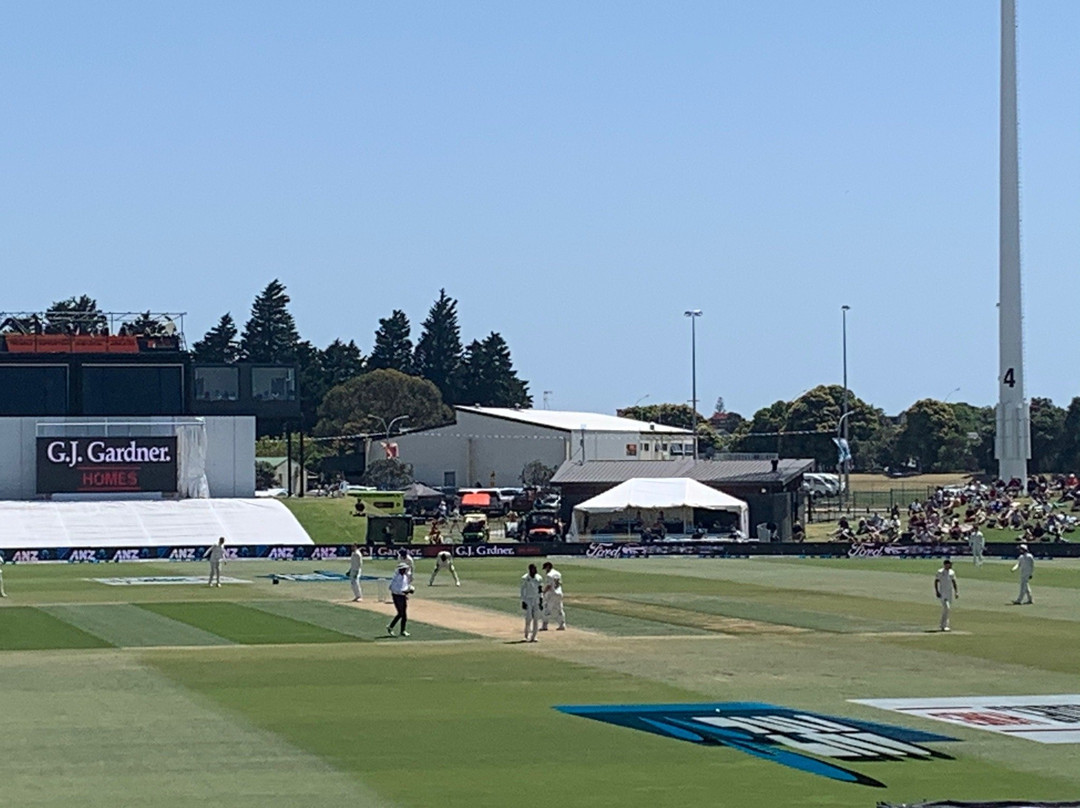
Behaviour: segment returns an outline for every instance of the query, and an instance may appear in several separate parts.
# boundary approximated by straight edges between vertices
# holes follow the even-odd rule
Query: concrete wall
[[[84,424],[85,418],[39,417],[0,418],[0,499],[36,499],[36,442],[38,422],[65,425],[61,427],[44,427],[41,436],[58,436],[79,437],[104,435],[121,437],[128,436],[167,436],[175,434],[171,417],[129,417],[114,419],[94,419],[94,425]],[[212,497],[250,497],[254,495],[255,419],[249,416],[206,416],[205,420],[207,435],[207,454],[206,473]]]

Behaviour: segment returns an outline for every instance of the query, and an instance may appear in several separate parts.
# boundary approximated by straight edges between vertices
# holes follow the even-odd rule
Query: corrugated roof
[[[477,414],[566,431],[584,430],[594,432],[622,432],[675,434],[690,435],[689,430],[676,427],[599,413],[534,409],[521,409],[466,406],[455,406],[457,411]]]
[[[580,483],[617,484],[633,478],[653,478],[686,477],[704,483],[726,482],[731,483],[787,482],[812,469],[814,461],[809,459],[781,459],[774,473],[771,460],[694,460],[690,458],[679,460],[607,460],[587,461],[583,464],[575,461],[565,461],[550,481],[554,485]]]

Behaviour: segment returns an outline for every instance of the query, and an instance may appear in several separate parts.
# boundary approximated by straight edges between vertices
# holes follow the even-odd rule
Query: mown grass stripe
[[[40,607],[44,611],[61,620],[116,646],[125,647],[232,645],[230,640],[196,627],[129,604],[109,604],[105,605],[60,605]]]
[[[275,600],[251,602],[245,605],[275,615],[307,623],[364,640],[385,636],[388,619],[386,615],[344,605],[312,600]],[[409,631],[413,638],[419,640],[469,639],[478,636],[440,627],[409,618]]]
[[[140,608],[196,627],[240,644],[320,643],[353,642],[355,637],[297,620],[273,615],[263,611],[234,603],[222,602],[178,602],[138,604]]]
[[[37,608],[31,607],[10,607],[0,610],[0,650],[28,650],[98,648],[112,647],[110,643]]]
[[[566,606],[568,623],[573,627],[618,636],[661,636],[684,635],[713,633],[691,625],[677,624],[636,616],[632,614],[601,610],[568,602]],[[483,597],[471,597],[462,601],[466,604],[520,616],[519,602],[505,598]]]

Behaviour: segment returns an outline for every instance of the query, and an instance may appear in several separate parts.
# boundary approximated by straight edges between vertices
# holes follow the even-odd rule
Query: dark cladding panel
[[[0,416],[65,416],[68,411],[67,382],[67,368],[59,365],[0,365]]]
[[[84,365],[82,369],[82,415],[163,415],[184,413],[183,369],[181,365]]]

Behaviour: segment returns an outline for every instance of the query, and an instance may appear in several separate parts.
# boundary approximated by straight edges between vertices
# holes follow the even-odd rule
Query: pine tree
[[[495,331],[482,341],[474,341],[466,348],[463,364],[463,400],[473,404],[492,407],[532,407],[532,398],[528,392],[528,384],[518,378],[513,366],[509,349],[503,337]]]
[[[46,314],[45,334],[81,334],[98,335],[108,333],[108,321],[99,308],[96,300],[86,295],[53,302]]]
[[[347,344],[338,339],[336,339],[321,352],[321,362],[325,387],[328,389],[364,373],[364,358],[355,341],[350,340]]]
[[[414,357],[414,366],[418,374],[431,381],[440,389],[444,402],[459,403],[460,379],[463,353],[457,311],[457,301],[447,295],[445,289],[441,289],[439,297],[432,306],[422,326],[421,336],[417,342]]]
[[[379,328],[375,334],[374,345],[367,364],[369,370],[384,369],[391,369],[406,373],[413,374],[413,347],[410,337],[410,322],[402,310],[394,310],[389,318],[379,319]]]
[[[205,334],[202,340],[196,341],[192,347],[194,359],[199,362],[226,363],[232,363],[238,359],[239,347],[236,340],[237,330],[235,323],[229,312],[222,316],[217,324]]]
[[[272,363],[296,361],[299,337],[294,320],[287,307],[290,301],[283,285],[275,278],[256,298],[253,304],[250,318],[244,328],[240,343],[240,355],[248,361]]]

